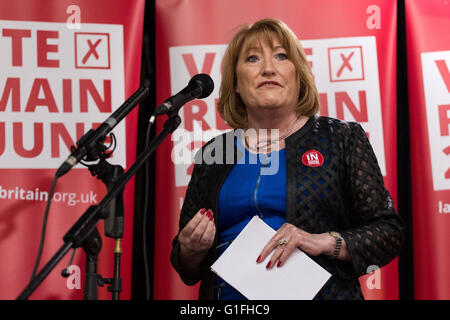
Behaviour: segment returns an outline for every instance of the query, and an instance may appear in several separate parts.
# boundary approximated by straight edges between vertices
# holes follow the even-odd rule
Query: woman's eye
[[[246,61],[249,62],[256,62],[258,59],[259,58],[255,55],[251,55],[247,57]]]
[[[288,58],[287,54],[285,53],[278,53],[276,56],[277,59],[280,60],[287,60]]]

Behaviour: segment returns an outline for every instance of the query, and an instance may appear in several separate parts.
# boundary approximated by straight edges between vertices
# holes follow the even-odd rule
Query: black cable
[[[32,273],[30,280],[30,282],[34,279],[36,275],[37,269],[39,265],[43,249],[46,231],[46,229],[48,218],[51,202],[56,185],[56,184],[58,177],[55,175],[52,182],[49,195],[47,201],[47,203],[44,215],[43,225],[41,233],[41,237],[40,242],[37,258]]]
[[[43,223],[40,242],[37,256],[33,270],[31,275],[30,282],[35,278],[40,262],[44,245],[47,225],[50,208],[58,177],[56,174],[53,179],[48,198],[44,215]],[[110,153],[106,154],[106,158],[110,156],[115,149],[117,144],[116,142],[116,138],[112,132],[111,135],[111,144],[105,149],[107,150],[113,146],[114,146]],[[75,249],[74,249],[71,257],[69,263],[69,267],[72,262],[73,258],[75,254]],[[68,272],[67,268],[62,271],[62,275],[66,277]],[[88,166],[82,161],[80,161],[81,164]],[[71,147],[72,152],[75,147]]]
[[[65,278],[69,277],[70,276],[69,269],[69,268],[72,264],[72,262],[74,258],[76,250],[76,248],[73,248],[72,254],[70,259],[66,268],[62,270],[61,275]]]
[[[142,227],[143,239],[143,253],[145,274],[146,292],[146,300],[150,300],[150,280],[148,260],[147,249],[147,233],[146,235],[147,227],[148,202],[149,184],[149,179],[150,165],[148,159],[145,164],[145,168],[144,173],[145,171],[144,196],[143,221]],[[147,129],[145,141],[145,147],[147,147],[150,142],[150,137],[152,122],[148,122]]]

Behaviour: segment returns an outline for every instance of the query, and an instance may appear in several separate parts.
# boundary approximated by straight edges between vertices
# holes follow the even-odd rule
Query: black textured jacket
[[[388,263],[397,256],[403,240],[403,222],[395,211],[391,197],[385,188],[376,157],[364,131],[359,124],[325,117],[314,116],[310,118],[304,126],[285,140],[286,148],[286,180],[287,204],[286,221],[310,233],[324,233],[332,230],[340,232],[345,241],[351,257],[351,262],[332,260],[326,256],[310,257],[333,275],[317,295],[316,299],[363,299],[359,284],[358,277],[366,273],[370,265],[380,267]],[[212,140],[197,153],[194,169],[186,194],[179,221],[180,231],[201,208],[211,208],[215,215],[216,230],[218,221],[218,198],[221,187],[236,160],[240,157],[234,145],[233,131]],[[193,285],[202,280],[198,299],[214,299],[214,275],[209,268],[217,258],[216,254],[217,234],[216,242],[208,252],[199,270],[194,274],[187,274],[179,264],[179,248],[178,235],[173,241],[171,256],[172,265],[186,284]],[[324,163],[319,167],[305,166],[302,162],[302,154],[313,149],[318,151],[324,156]],[[230,145],[235,154],[230,155]],[[217,163],[212,163],[210,159],[215,159]],[[204,156],[203,164],[199,157]]]

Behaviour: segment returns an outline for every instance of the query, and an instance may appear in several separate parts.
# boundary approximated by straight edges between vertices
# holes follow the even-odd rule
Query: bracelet
[[[343,239],[341,235],[338,232],[332,231],[328,233],[335,238],[336,242],[333,254],[329,257],[332,259],[336,259],[338,256],[342,245],[342,241]]]

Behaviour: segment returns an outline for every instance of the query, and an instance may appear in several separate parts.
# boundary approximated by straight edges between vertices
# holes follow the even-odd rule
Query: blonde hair
[[[233,128],[247,128],[248,122],[246,108],[238,93],[235,92],[236,80],[236,68],[237,62],[242,50],[248,50],[254,42],[262,40],[271,46],[273,38],[277,38],[286,51],[289,59],[295,66],[297,77],[297,83],[300,89],[296,111],[298,115],[311,116],[316,114],[320,110],[319,96],[314,81],[311,69],[299,40],[290,28],[281,21],[276,19],[267,18],[258,21],[253,24],[246,25],[239,30],[230,42],[223,58],[222,67],[222,77],[218,105],[218,110],[222,118]]]

